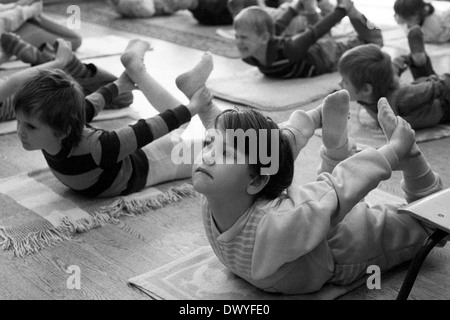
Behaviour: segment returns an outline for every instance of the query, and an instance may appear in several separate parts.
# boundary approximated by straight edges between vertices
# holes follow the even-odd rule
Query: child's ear
[[[65,133],[60,132],[56,132],[55,135],[58,139],[62,140],[66,138],[71,132],[71,127],[69,127]]]
[[[255,195],[257,194],[266,186],[270,179],[270,175],[263,175],[255,174],[250,182],[247,187],[247,192],[251,195]]]
[[[270,32],[266,31],[262,34],[262,38],[265,43],[268,43],[271,38],[271,36]]]
[[[366,83],[360,91],[360,92],[363,96],[365,98],[363,99],[368,101],[372,99],[373,95],[373,88],[371,84]]]

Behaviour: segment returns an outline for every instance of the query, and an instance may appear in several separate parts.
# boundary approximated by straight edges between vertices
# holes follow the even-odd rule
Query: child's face
[[[53,129],[46,124],[39,120],[39,116],[35,115],[27,117],[22,114],[18,113],[16,116],[17,120],[17,130],[18,136],[22,143],[23,148],[28,151],[37,150],[45,150],[51,154],[55,154],[60,151],[61,147],[61,137],[59,137],[55,134]]]
[[[206,133],[205,145],[195,162],[192,172],[192,178],[194,189],[205,196],[218,197],[225,195],[229,198],[233,195],[241,195],[246,193],[246,189],[252,179],[251,171],[248,162],[248,158],[243,151],[233,147],[232,139],[227,138],[222,130],[218,130],[224,138],[222,139],[217,138],[217,134]],[[239,160],[245,159],[244,162]]]
[[[253,30],[249,28],[240,27],[235,29],[235,33],[236,45],[241,55],[242,59],[248,58],[253,56],[257,56],[260,54],[265,54],[266,49],[267,45],[267,37],[264,35],[260,35]]]
[[[339,83],[341,88],[347,90],[350,96],[350,100],[353,101],[357,101],[364,100],[360,91],[356,89],[356,88],[353,84],[348,76],[344,75],[342,75],[342,79],[340,83]]]

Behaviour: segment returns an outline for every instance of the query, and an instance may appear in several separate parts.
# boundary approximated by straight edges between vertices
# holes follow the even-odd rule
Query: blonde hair
[[[271,36],[275,34],[275,30],[273,20],[269,14],[262,8],[258,6],[251,6],[242,10],[234,19],[233,25],[235,29],[244,28],[253,30],[256,34],[261,35],[268,31]]]

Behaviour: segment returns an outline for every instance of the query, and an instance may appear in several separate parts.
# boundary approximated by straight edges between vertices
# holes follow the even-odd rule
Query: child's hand
[[[353,7],[353,1],[351,0],[337,0],[337,7],[343,8],[347,11]]]
[[[206,110],[209,106],[211,101],[212,101],[213,96],[209,89],[207,89],[205,85],[203,87],[196,91],[192,97],[191,98],[190,102],[187,107],[190,111],[192,116],[193,116],[200,112],[206,111]]]
[[[397,125],[394,130],[390,138],[388,143],[393,149],[397,155],[400,161],[406,156],[410,154],[412,146],[415,141],[415,133],[410,124],[405,120],[397,115]]]
[[[59,38],[55,41],[56,52],[55,61],[59,62],[62,66],[62,67],[66,67],[73,57],[72,47],[71,42],[69,42],[63,39]]]
[[[126,72],[123,72],[117,80],[115,81],[114,82],[118,88],[119,94],[124,92],[128,92],[133,90],[136,89],[135,83],[133,82]]]

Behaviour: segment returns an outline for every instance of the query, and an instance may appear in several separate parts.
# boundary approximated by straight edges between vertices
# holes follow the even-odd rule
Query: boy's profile
[[[377,108],[377,101],[382,97],[386,97],[395,114],[401,116],[410,123],[413,129],[420,129],[434,126],[438,124],[450,121],[450,74],[437,75],[432,66],[430,58],[426,55],[423,39],[423,34],[419,26],[414,26],[407,35],[411,54],[397,57],[394,60],[378,46],[371,44],[359,46],[348,51],[341,57],[338,66],[338,70],[342,77],[341,86],[350,93],[351,100],[359,102],[368,112],[376,120]],[[408,67],[411,72],[415,81],[408,84],[400,83],[399,77]]]
[[[344,52],[360,44],[372,43],[382,46],[383,42],[381,31],[372,25],[362,13],[357,10],[351,0],[339,0],[336,8],[322,19],[303,32],[290,36],[276,36],[282,32],[275,29],[281,25],[287,26],[290,19],[294,17],[294,8],[287,9],[275,22],[265,9],[257,6],[251,6],[244,9],[234,18],[234,26],[237,47],[244,62],[257,67],[265,76],[277,78],[303,78],[315,76],[326,73],[336,71],[338,61]],[[358,36],[342,41],[337,41],[329,37],[321,38],[328,33],[332,27],[341,21],[346,15],[348,17]],[[298,0],[293,5],[302,2],[305,7],[310,6],[313,1],[309,0]]]

